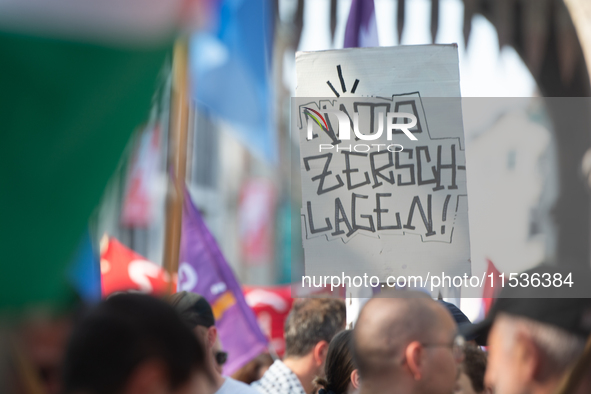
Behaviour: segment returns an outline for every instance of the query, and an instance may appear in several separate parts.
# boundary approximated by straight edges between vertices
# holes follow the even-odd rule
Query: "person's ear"
[[[533,381],[544,381],[545,379],[552,371],[547,368],[541,361],[543,358],[538,348],[527,334],[520,332],[516,334],[514,350],[520,365],[521,365],[523,376],[525,376]]]
[[[125,389],[123,392],[126,394],[158,394],[167,392],[169,385],[167,372],[162,362],[155,360],[148,360],[143,362],[133,370],[125,385]]]
[[[207,335],[208,341],[208,347],[211,348],[213,347],[216,341],[218,334],[216,326],[212,326],[208,328],[208,337]]]
[[[412,376],[415,380],[420,380],[422,376],[421,371],[422,363],[422,359],[424,350],[421,344],[417,341],[413,341],[406,347],[405,351],[406,363],[410,372]]]
[[[350,379],[352,384],[355,389],[358,389],[360,385],[360,379],[359,374],[357,369],[354,369],[351,373]]]
[[[313,352],[314,360],[317,366],[320,366],[324,364],[328,351],[328,342],[327,342],[323,340],[319,342],[318,342],[313,349]]]

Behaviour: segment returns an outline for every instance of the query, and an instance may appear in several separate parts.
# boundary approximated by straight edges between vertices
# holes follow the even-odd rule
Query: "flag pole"
[[[171,278],[169,293],[174,293],[173,282],[178,270],[181,232],[182,216],[186,171],[188,130],[189,125],[188,74],[188,38],[178,38],[175,44],[173,54],[171,100],[169,131],[169,157],[168,166],[174,175],[169,183],[169,187],[167,199],[164,256],[164,266]]]

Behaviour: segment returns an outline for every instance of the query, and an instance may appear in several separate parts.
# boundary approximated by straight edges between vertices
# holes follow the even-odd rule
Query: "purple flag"
[[[192,202],[189,192],[185,190],[182,225],[178,278],[178,291],[184,290],[200,294],[205,297],[212,306],[221,343],[224,350],[228,352],[228,360],[224,367],[224,375],[231,375],[253,358],[267,349],[267,340],[258,325],[254,313],[246,303],[241,288],[212,235],[207,228],[199,212]]]
[[[344,44],[344,48],[357,47],[374,47],[379,46],[379,42],[377,28],[375,12],[374,0],[352,0],[350,11],[346,26]]]

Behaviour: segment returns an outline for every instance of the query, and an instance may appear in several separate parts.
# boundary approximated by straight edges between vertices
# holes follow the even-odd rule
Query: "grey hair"
[[[507,338],[506,344],[509,349],[513,347],[517,333],[522,333],[528,336],[544,354],[553,371],[559,374],[564,373],[568,366],[572,363],[582,354],[585,346],[585,339],[577,336],[557,327],[547,324],[542,323],[526,318],[505,314],[501,314],[496,320],[505,328],[504,332]]]

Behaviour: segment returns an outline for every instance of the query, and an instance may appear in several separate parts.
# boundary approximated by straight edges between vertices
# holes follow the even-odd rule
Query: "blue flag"
[[[216,32],[198,33],[193,36],[190,43],[190,67],[192,79],[192,94],[198,105],[207,109],[213,115],[226,121],[236,133],[237,138],[256,156],[269,162],[275,162],[277,158],[276,139],[274,129],[272,92],[269,82],[271,54],[273,43],[273,17],[272,2],[265,0],[225,0],[221,2],[219,27]]]
[[[98,302],[101,298],[101,277],[99,257],[93,247],[89,231],[86,230],[81,240],[75,253],[74,258],[68,273],[69,279],[71,284],[85,302]]]

